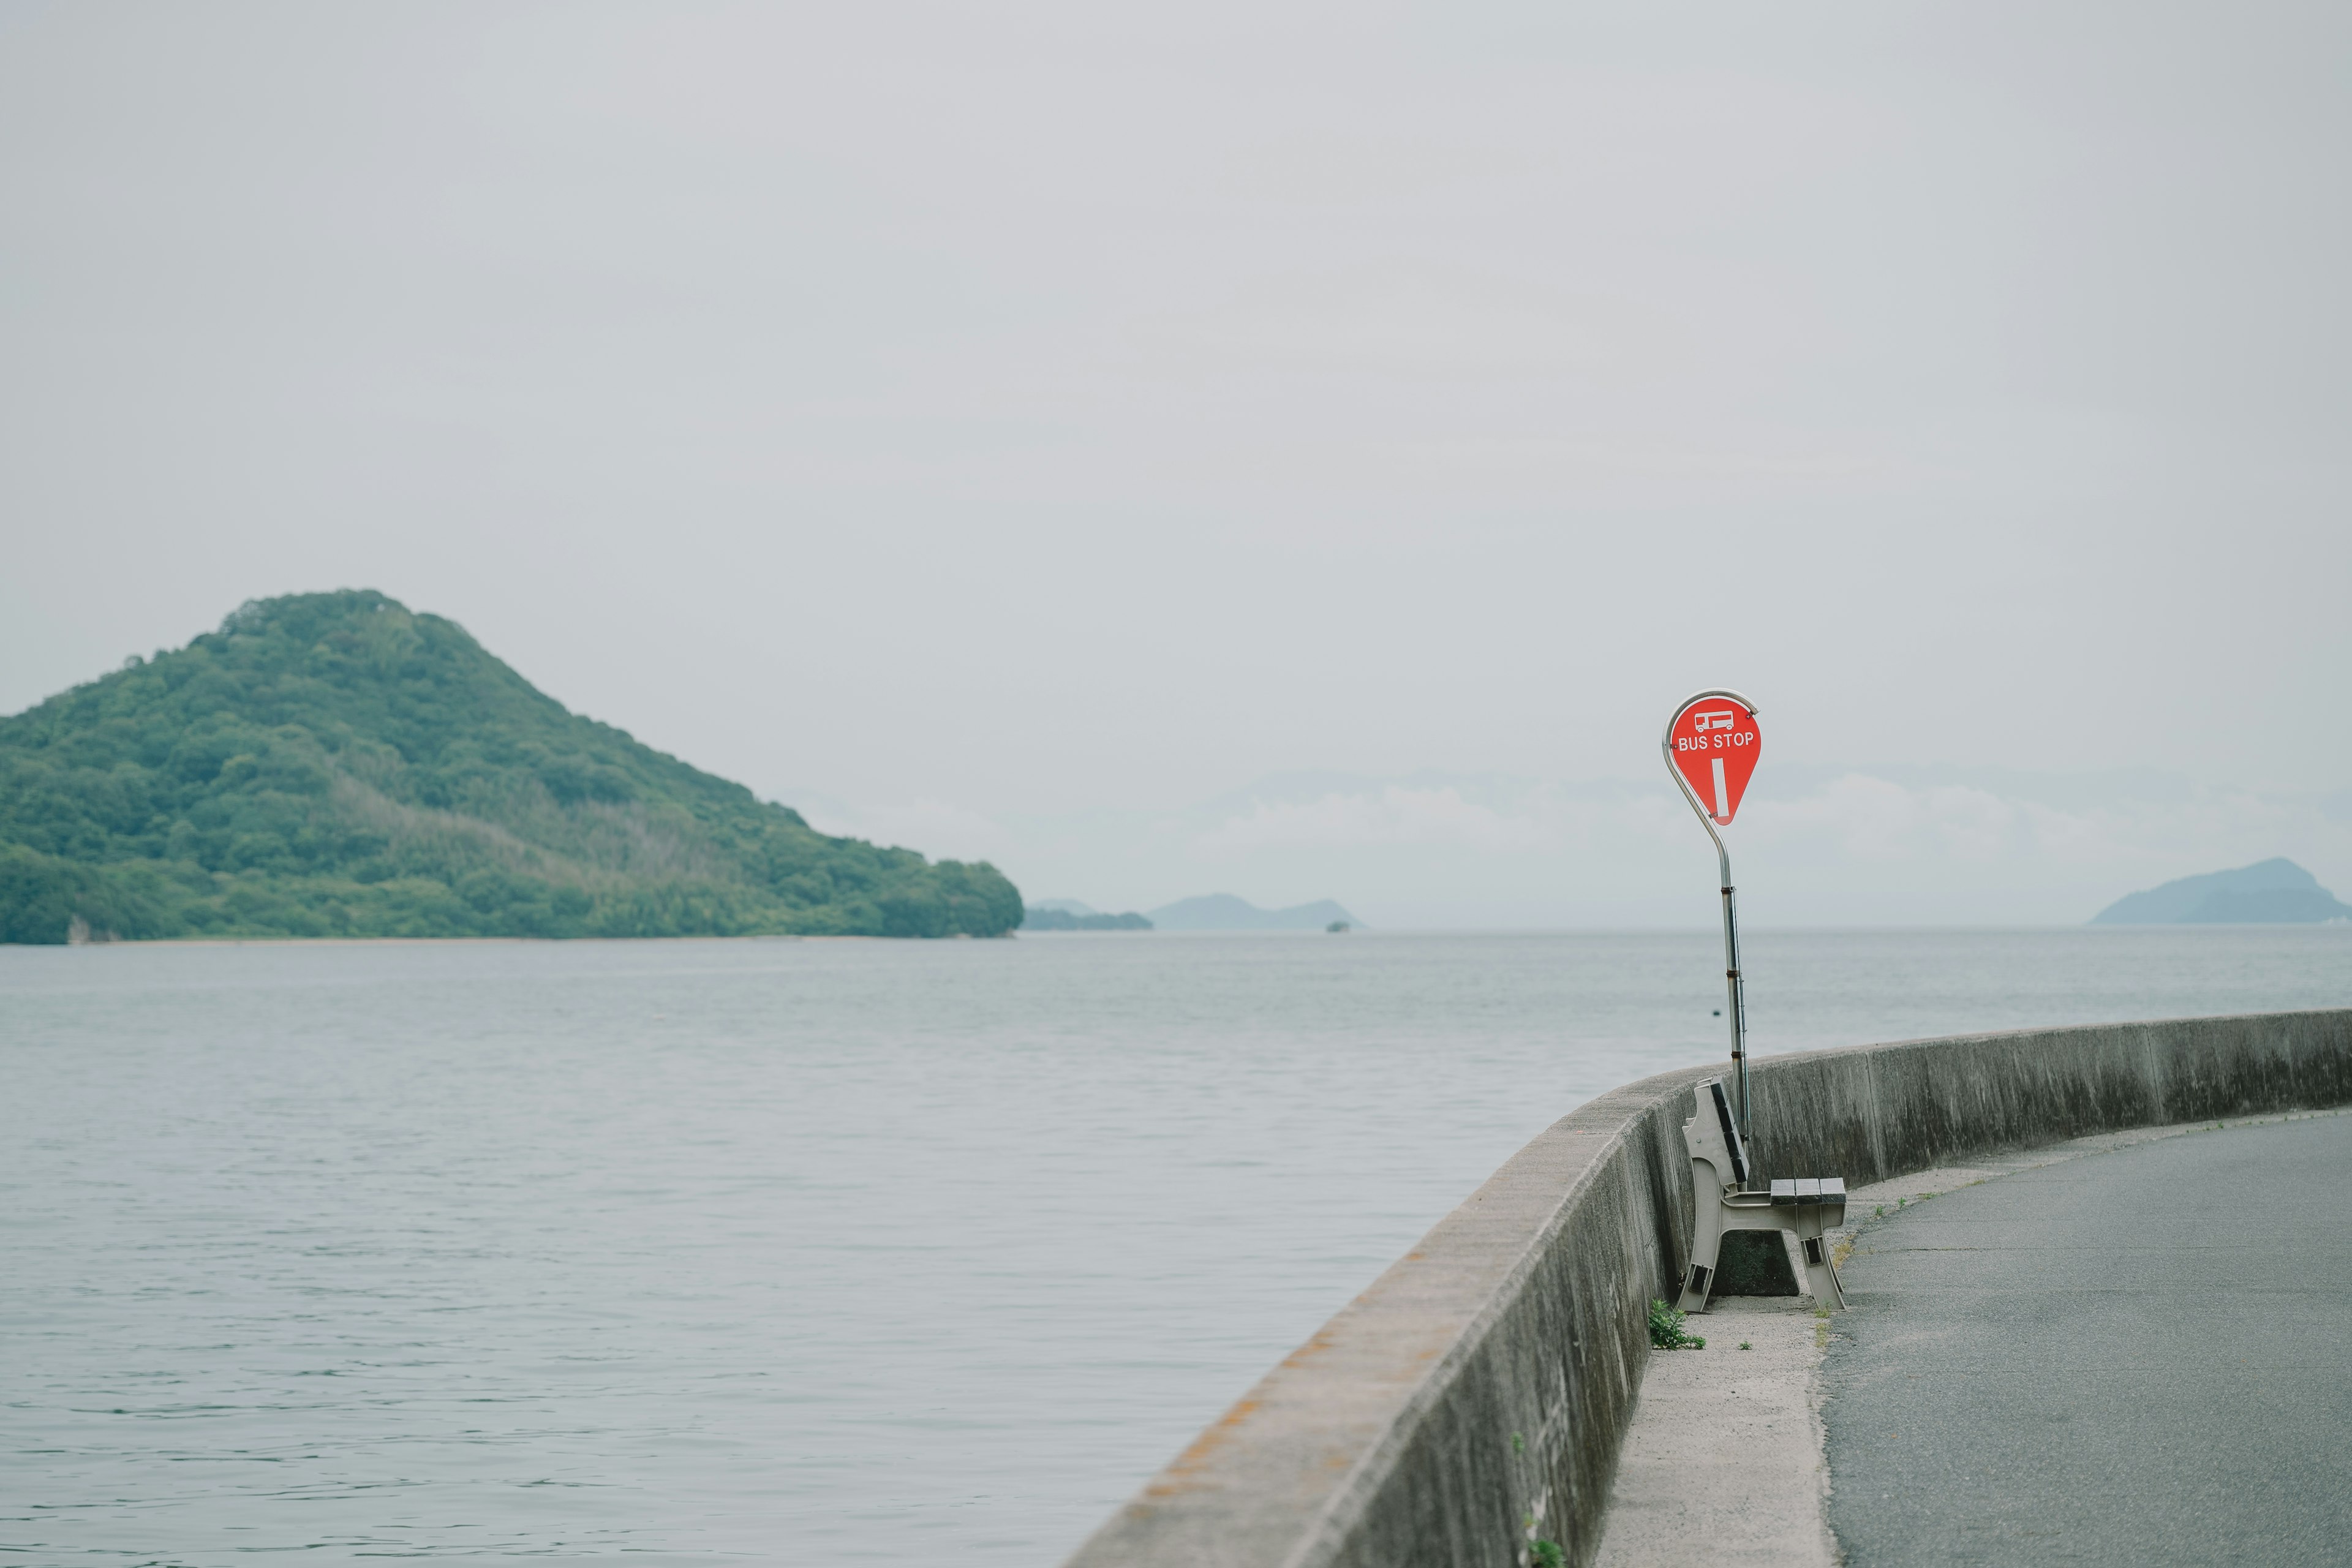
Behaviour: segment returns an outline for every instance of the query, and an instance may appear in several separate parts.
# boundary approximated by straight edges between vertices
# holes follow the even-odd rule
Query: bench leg
[[[1713,1288],[1723,1232],[1720,1205],[1702,1189],[1690,1261],[1678,1303],[1678,1310],[1687,1312],[1704,1312]]]
[[[1831,1254],[1828,1239],[1815,1229],[1811,1235],[1800,1235],[1801,1250],[1805,1261],[1809,1289],[1819,1307],[1835,1310],[1843,1310],[1846,1304]]]

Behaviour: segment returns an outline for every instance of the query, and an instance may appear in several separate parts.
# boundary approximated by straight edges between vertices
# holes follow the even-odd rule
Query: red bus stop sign
[[[1736,815],[1760,752],[1760,735],[1754,710],[1743,701],[1722,692],[1690,699],[1675,714],[1668,728],[1669,758],[1703,811],[1717,825],[1728,825]]]

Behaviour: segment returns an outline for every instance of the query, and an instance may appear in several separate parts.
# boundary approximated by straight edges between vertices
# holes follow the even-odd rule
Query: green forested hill
[[[184,648],[124,668],[0,722],[0,942],[62,942],[78,922],[97,937],[807,934],[998,935],[1020,923],[1020,894],[997,870],[817,834],[795,813],[566,710],[482,648],[462,627],[371,592],[350,591],[251,602]]]

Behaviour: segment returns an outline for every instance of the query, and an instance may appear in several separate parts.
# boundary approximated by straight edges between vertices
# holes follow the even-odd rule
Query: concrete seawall
[[[1070,1568],[1505,1568],[1527,1563],[1533,1540],[1558,1541],[1574,1564],[1591,1560],[1646,1351],[1646,1302],[1671,1295],[1685,1260],[1693,1203],[1679,1128],[1709,1067],[1656,1076],[1595,1100],[1549,1128],[1186,1449],[1080,1548]],[[1765,1173],[1836,1173],[1856,1185],[1981,1154],[2137,1126],[2352,1103],[2352,1009],[2011,1032],[1797,1054],[1752,1062],[1756,1140]]]

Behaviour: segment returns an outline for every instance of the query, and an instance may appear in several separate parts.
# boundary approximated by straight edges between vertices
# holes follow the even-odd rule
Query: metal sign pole
[[[1702,701],[1724,698],[1738,704],[1752,720],[1757,710],[1738,692],[1720,689],[1695,694],[1678,706],[1669,721],[1661,746],[1670,772],[1717,850],[1723,910],[1727,1013],[1736,1082],[1736,1106],[1741,1138],[1753,1148],[1751,1109],[1744,1050],[1744,999],[1737,925],[1736,897],[1726,848],[1711,816],[1674,760],[1675,730],[1688,710]],[[1724,784],[1718,763],[1716,782],[1719,806]]]
[[[1744,1046],[1744,1002],[1737,924],[1735,889],[1731,881],[1727,853],[1717,837],[1724,925],[1728,1013],[1730,1023],[1731,1054],[1736,1071],[1738,1110],[1743,1142],[1753,1147],[1752,1121]]]

